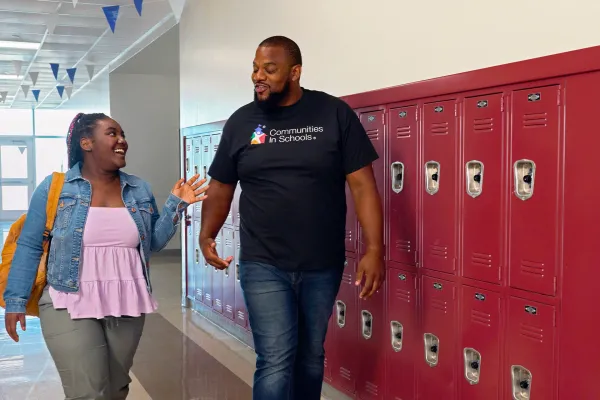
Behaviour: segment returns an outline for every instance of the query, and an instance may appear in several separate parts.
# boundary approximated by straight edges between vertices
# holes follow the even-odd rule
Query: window
[[[67,150],[65,138],[36,138],[35,141],[36,155],[35,159],[36,173],[36,186],[40,184],[44,179],[47,176],[55,172],[66,172],[68,169]]]
[[[67,136],[69,127],[73,119],[77,113],[73,110],[39,109],[41,110],[35,110],[35,136]]]
[[[0,135],[10,135],[14,136],[33,135],[33,114],[32,110],[14,109],[0,109]]]

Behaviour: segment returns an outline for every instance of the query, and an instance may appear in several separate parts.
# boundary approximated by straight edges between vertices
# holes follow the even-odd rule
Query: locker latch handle
[[[423,337],[424,337],[425,354],[425,360],[427,364],[431,367],[437,366],[439,359],[439,338],[435,335],[431,333],[425,333]]]
[[[199,249],[195,249],[195,263],[198,264],[199,264],[200,260]]]
[[[425,164],[425,188],[427,193],[431,195],[435,194],[439,191],[440,179],[440,164],[435,161],[430,161]]]
[[[514,194],[520,199],[524,201],[532,197],[534,193],[536,166],[532,160],[524,159],[515,162],[513,174],[514,176]]]
[[[237,263],[235,264],[236,274],[236,279],[239,283],[240,279],[240,267],[239,263]]]
[[[405,174],[404,167],[404,163],[397,161],[391,164],[390,169],[391,183],[392,187],[392,191],[397,194],[403,191],[403,182]]]
[[[531,395],[532,375],[530,371],[524,367],[519,365],[513,365],[511,368],[512,388],[513,400],[531,400]]]
[[[403,340],[403,326],[400,322],[396,321],[390,321],[391,335],[391,346],[395,352],[399,352],[402,350]]]
[[[372,336],[372,331],[373,319],[372,315],[369,311],[365,310],[362,310],[361,314],[362,318],[362,334],[363,338],[369,340]]]
[[[475,385],[479,383],[480,379],[481,358],[481,354],[473,348],[464,348],[463,352],[464,366],[464,377],[471,385]]]
[[[336,304],[336,310],[337,324],[340,328],[344,328],[345,327],[346,319],[346,304],[342,301],[337,299]]]
[[[186,157],[185,164],[186,168],[186,172],[189,172],[190,170],[189,161],[189,157]]]
[[[466,186],[467,194],[473,198],[479,197],[482,193],[483,187],[483,182],[484,166],[482,162],[476,160],[472,160],[467,162],[465,166]]]
[[[197,175],[198,173],[198,166],[194,166],[194,174]]]

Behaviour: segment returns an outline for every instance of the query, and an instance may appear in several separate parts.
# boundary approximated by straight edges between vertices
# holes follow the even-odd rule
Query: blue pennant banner
[[[134,3],[137,11],[140,16],[142,16],[143,2],[143,0],[134,0]]]
[[[110,28],[113,33],[115,32],[116,22],[117,21],[119,12],[120,6],[104,6],[106,7],[102,7],[108,23]]]
[[[75,76],[77,69],[78,68],[70,68],[66,70],[68,75],[71,82],[72,83],[74,83]]]
[[[63,97],[63,95],[65,87],[61,85],[59,86],[56,87],[56,88],[61,98]]]
[[[59,64],[57,63],[50,63],[51,68],[54,76],[56,80],[58,80]]]
[[[39,102],[40,89],[35,89],[31,90],[31,91],[34,96],[36,100],[36,102]]]

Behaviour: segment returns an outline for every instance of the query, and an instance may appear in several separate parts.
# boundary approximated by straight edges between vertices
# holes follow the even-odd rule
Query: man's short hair
[[[259,47],[282,47],[290,58],[293,65],[302,65],[302,57],[300,49],[298,45],[292,40],[286,37],[282,36],[273,36],[264,40],[260,43]]]

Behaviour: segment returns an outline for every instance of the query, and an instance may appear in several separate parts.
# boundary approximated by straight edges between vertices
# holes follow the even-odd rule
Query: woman
[[[152,296],[148,265],[150,253],[163,249],[175,233],[182,213],[187,206],[202,200],[207,187],[201,188],[205,180],[197,182],[198,174],[186,182],[182,179],[175,184],[161,214],[157,210],[155,200],[148,184],[139,178],[120,171],[126,165],[125,158],[128,148],[124,133],[118,123],[104,114],[78,114],[72,122],[67,139],[69,167],[61,194],[52,235],[47,270],[47,286],[39,302],[42,332],[48,348],[58,370],[67,399],[124,399],[128,396],[129,374],[142,332],[146,314],[156,310],[157,305]],[[18,341],[17,322],[25,329],[25,307],[40,259],[46,214],[46,205],[51,176],[43,181],[34,193],[12,264],[4,297],[6,304],[6,330],[13,340]]]

